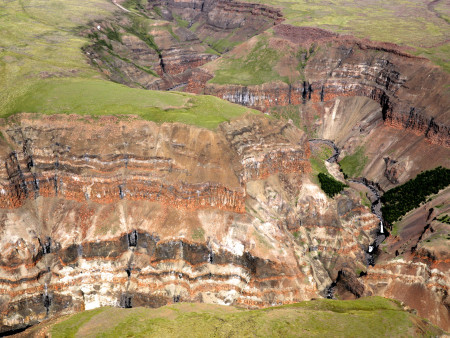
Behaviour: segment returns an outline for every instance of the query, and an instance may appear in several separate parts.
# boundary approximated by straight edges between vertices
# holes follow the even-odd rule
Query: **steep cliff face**
[[[374,238],[379,222],[368,209],[360,205],[359,195],[350,190],[335,200],[329,200],[309,178],[309,148],[306,135],[291,124],[253,115],[223,124],[215,131],[179,124],[157,124],[132,118],[102,118],[96,121],[76,116],[36,116],[23,114],[2,122],[2,155],[0,210],[0,275],[2,331],[33,324],[48,316],[108,305],[127,307],[142,306],[157,307],[171,302],[186,301],[244,305],[248,307],[259,307],[308,299],[322,295],[340,270],[354,271],[365,266],[365,251]]]
[[[167,90],[183,86],[188,80],[191,75],[192,70],[218,57],[218,56],[189,29],[175,25],[168,21],[145,18],[139,18],[135,16],[118,16],[109,20],[93,23],[92,28],[84,32],[94,42],[84,50],[91,64],[97,67],[110,79],[133,87],[142,87],[148,89],[154,89]]]
[[[103,74],[112,80],[129,86],[157,90],[181,90],[187,85],[197,68],[213,60],[236,45],[274,25],[282,20],[281,12],[268,6],[242,3],[234,1],[206,1],[148,1],[145,6],[140,6],[134,9],[140,11],[140,15],[123,12],[103,21],[93,22],[91,28],[85,31],[84,35],[92,40],[92,44],[84,49],[91,64],[99,68]]]
[[[448,272],[450,268],[450,260],[448,246],[450,225],[447,220],[450,210],[448,202],[450,197],[450,189],[448,188],[439,193],[435,198],[407,215],[401,221],[396,224],[393,234],[382,246],[380,256],[375,266],[368,269],[368,274],[362,280],[365,286],[365,295],[379,294],[388,297],[394,297],[402,301],[411,308],[416,310],[419,315],[428,318],[433,322],[448,331],[450,327],[450,300],[449,296],[450,280]]]
[[[241,2],[232,0],[221,1],[213,0],[178,1],[170,0],[150,0],[148,9],[158,7],[162,12],[162,16],[167,20],[173,20],[174,17],[178,17],[188,22],[188,26],[192,27],[201,40],[207,42],[212,46],[217,48],[219,52],[225,52],[231,49],[234,44],[244,41],[251,37],[264,31],[274,25],[283,21],[284,19],[280,10],[266,5]]]
[[[245,86],[239,85],[220,85],[208,82],[203,92],[215,95],[233,102],[256,108],[265,111],[272,107],[312,103],[317,104],[319,114],[326,102],[335,102],[337,98],[348,97],[366,97],[378,103],[381,108],[381,115],[385,124],[394,128],[407,130],[424,137],[430,142],[450,148],[449,110],[450,103],[444,84],[449,82],[448,75],[424,59],[413,57],[393,45],[372,42],[346,37],[339,37],[334,34],[316,29],[277,25],[274,30],[274,34],[268,44],[290,45],[293,51],[289,57],[299,65],[299,72],[292,80],[290,84],[281,82]],[[215,66],[209,66],[213,71]],[[283,62],[287,62],[284,55]],[[235,51],[236,56],[240,51]]]
[[[253,308],[293,302],[327,295],[334,281],[339,295],[348,298],[375,294],[401,299],[440,326],[448,329],[448,249],[443,241],[433,242],[436,229],[440,236],[449,232],[444,222],[426,218],[427,226],[390,237],[375,267],[367,267],[367,249],[377,236],[380,221],[361,202],[361,195],[351,187],[333,199],[327,198],[311,176],[309,137],[332,138],[341,149],[342,158],[363,147],[364,163],[360,174],[388,188],[436,165],[450,166],[449,97],[446,88],[450,77],[423,59],[412,57],[396,46],[344,37],[322,30],[278,25],[264,34],[268,48],[291,51],[277,56],[276,75],[284,80],[245,85],[214,82],[218,63],[245,55],[257,44],[252,40],[233,51],[226,57],[201,67],[248,38],[282,21],[280,12],[270,7],[233,1],[168,1],[149,1],[146,7],[139,7],[140,16],[125,15],[94,23],[85,33],[94,43],[83,50],[91,62],[113,81],[149,89],[175,89],[215,95],[233,102],[276,114],[279,107],[290,111],[293,123],[252,115],[223,124],[215,131],[179,124],[156,124],[135,118],[17,115],[0,122],[0,245],[0,333],[32,324],[50,316],[106,305],[126,307],[145,306],[155,307],[181,301],[233,304]],[[292,124],[301,118],[307,135]],[[356,278],[365,270],[365,278]]]

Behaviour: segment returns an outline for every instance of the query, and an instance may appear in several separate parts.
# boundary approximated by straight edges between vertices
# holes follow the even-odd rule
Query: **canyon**
[[[209,129],[181,123],[156,123],[135,115],[95,116],[70,114],[52,115],[22,112],[0,118],[0,334],[22,329],[50,318],[100,307],[157,307],[180,302],[210,303],[255,309],[319,298],[353,299],[369,296],[383,296],[401,301],[404,309],[423,317],[445,330],[450,331],[448,223],[450,192],[448,186],[395,224],[383,224],[378,195],[436,166],[450,167],[450,115],[449,74],[426,59],[412,55],[407,47],[337,34],[323,29],[285,25],[282,11],[272,6],[227,0],[152,0],[144,2],[118,1],[115,15],[93,20],[79,32],[89,42],[81,48],[88,64],[96,68],[102,77],[131,87],[149,90],[180,91],[212,96],[261,111],[247,113]],[[331,176],[349,185],[332,199],[323,192],[317,179],[317,160]],[[358,162],[352,176],[344,178],[346,158]],[[319,157],[325,149],[334,150],[331,161]]]
[[[342,158],[355,152],[358,147],[363,147],[369,162],[361,174],[370,180],[378,182],[386,189],[412,178],[422,170],[450,164],[448,149],[450,145],[449,114],[450,99],[445,84],[449,82],[448,74],[424,58],[413,56],[405,47],[342,35],[316,28],[291,26],[283,23],[281,13],[270,7],[246,3],[206,1],[191,2],[151,1],[141,12],[154,16],[156,8],[164,20],[150,23],[146,32],[152,39],[151,44],[143,32],[130,34],[130,22],[103,23],[92,46],[86,49],[89,59],[113,80],[124,84],[152,89],[184,90],[192,93],[212,95],[239,104],[290,119],[294,116],[302,121],[296,125],[307,131],[310,138],[321,138],[333,140],[342,148]],[[119,34],[122,42],[109,39],[111,28]],[[257,64],[266,63],[271,66],[265,71],[258,70]],[[394,185],[385,172],[394,171]],[[261,78],[247,72],[253,67]],[[372,144],[381,144],[382,148],[371,148]],[[385,159],[390,163],[391,168],[386,168]],[[112,49],[101,46],[106,42]],[[412,165],[411,158],[420,165]],[[238,42],[244,42],[229,51]]]
[[[126,307],[146,305],[155,307],[178,301],[205,302],[241,305],[254,308],[309,299],[324,293],[340,271],[354,271],[365,268],[365,251],[378,230],[378,219],[360,203],[360,196],[350,190],[332,201],[310,180],[309,145],[305,134],[290,123],[270,120],[263,116],[251,115],[221,125],[216,132],[180,124],[157,124],[130,117],[124,120],[106,117],[94,124],[87,118],[68,116],[36,117],[24,114],[8,119],[1,129],[5,139],[1,148],[6,165],[2,172],[1,202],[2,206],[1,277],[3,330],[38,322],[48,316],[109,305]]]

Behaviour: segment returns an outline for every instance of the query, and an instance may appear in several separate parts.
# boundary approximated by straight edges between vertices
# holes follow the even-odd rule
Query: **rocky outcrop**
[[[397,299],[408,305],[411,309],[415,309],[419,315],[427,318],[437,325],[446,330],[450,328],[449,317],[449,303],[448,292],[450,284],[449,276],[447,272],[449,268],[448,257],[443,261],[439,261],[431,259],[423,259],[418,256],[409,257],[408,255],[388,262],[378,262],[375,266],[368,269],[367,274],[363,279],[366,288],[365,295],[380,295]]]
[[[162,16],[167,20],[171,21],[174,17],[178,17],[188,22],[189,27],[194,26],[194,30],[198,37],[212,46],[219,49],[219,52],[226,52],[232,47],[234,43],[242,42],[253,36],[262,32],[270,27],[283,21],[284,19],[280,10],[266,5],[228,0],[224,1],[210,0],[181,1],[167,0],[150,0],[148,9],[152,9],[156,7],[161,8]],[[227,45],[221,47],[219,41],[226,41]]]
[[[450,188],[446,188],[422,206],[410,212],[400,221],[396,223],[394,233],[382,245],[376,265],[368,268],[367,273],[361,280],[365,285],[364,295],[378,295],[395,298],[405,303],[409,308],[414,310],[419,315],[427,318],[435,324],[448,331],[450,327],[450,300],[449,296],[450,278],[448,272],[450,268],[450,260],[448,248],[450,225],[445,222],[445,215],[449,215],[450,207],[447,202],[450,195]]]
[[[157,90],[181,90],[189,83],[193,73],[201,66],[217,58],[219,54],[227,51],[235,45],[261,32],[282,20],[281,12],[268,6],[232,1],[149,1],[146,6],[140,6],[141,17],[130,14],[122,14],[104,21],[93,22],[92,27],[84,32],[85,36],[91,39],[92,44],[83,49],[90,63],[98,68],[109,79],[129,86]]]
[[[385,158],[386,168],[384,174],[387,179],[392,183],[394,184],[398,184],[399,182],[399,177],[405,170],[405,165],[403,164],[404,165],[399,164],[396,160],[389,158],[391,157],[387,157]]]
[[[134,17],[117,17],[110,20],[94,23],[92,28],[84,32],[91,39],[93,44],[83,49],[91,64],[97,67],[110,79],[129,86],[165,90],[174,89],[184,86],[190,77],[192,70],[218,57],[214,52],[208,51],[208,46],[198,39],[196,35],[187,28],[177,26],[169,22],[161,21],[139,21]]]
[[[237,103],[265,111],[277,106],[298,105],[308,103],[323,105],[343,97],[367,97],[380,104],[382,117],[387,126],[411,131],[426,138],[429,142],[450,148],[449,111],[450,102],[445,92],[444,84],[449,82],[448,74],[421,58],[411,56],[394,45],[378,43],[347,37],[340,37],[328,32],[310,28],[295,28],[284,25],[278,25],[271,39],[279,44],[293,44],[294,48],[306,50],[303,65],[304,80],[290,83],[278,82],[251,86],[206,84],[204,92]],[[293,63],[297,62],[298,54],[289,56]]]
[[[309,178],[309,148],[306,135],[291,124],[254,115],[224,123],[215,131],[179,124],[157,124],[130,117],[124,118],[102,117],[95,123],[88,117],[66,116],[34,116],[22,114],[2,122],[2,160],[0,196],[0,304],[2,332],[30,325],[50,316],[108,305],[125,307],[146,306],[155,307],[174,302],[184,301],[242,305],[251,308],[298,301],[321,296],[343,268],[353,271],[365,266],[365,252],[378,226],[378,220],[360,202],[359,195],[350,190],[335,200],[329,200]]]

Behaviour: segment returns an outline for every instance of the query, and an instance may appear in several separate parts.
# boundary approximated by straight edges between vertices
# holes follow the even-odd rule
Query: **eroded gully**
[[[367,180],[364,176],[357,178],[349,179],[346,181],[356,184],[364,185],[369,191],[367,195],[371,203],[371,211],[380,221],[375,240],[370,244],[366,250],[366,264],[373,266],[375,265],[375,259],[379,246],[389,234],[384,225],[384,221],[382,216],[381,207],[382,207],[381,198],[382,189],[379,187],[378,183]],[[333,148],[333,155],[327,159],[327,162],[332,163],[338,163],[337,161],[340,154],[340,150],[333,141],[324,139],[309,139],[310,144],[323,144]],[[333,298],[333,293],[334,285],[332,285],[326,290],[327,298]]]

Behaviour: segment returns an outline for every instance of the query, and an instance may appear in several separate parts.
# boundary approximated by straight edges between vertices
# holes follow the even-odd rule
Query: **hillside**
[[[355,2],[346,0],[323,1],[263,0],[252,1],[246,0],[244,1],[268,4],[282,9],[287,24],[315,27],[329,30],[342,34],[347,34],[378,41],[389,42],[404,46],[410,47],[411,53],[429,58],[434,62],[443,67],[446,71],[450,71],[450,62],[449,58],[450,46],[449,42],[450,6],[444,1],[427,1],[423,0],[414,2],[402,1],[387,1],[383,0],[369,1],[368,0]]]
[[[50,333],[52,337],[121,337],[125,336],[158,337],[210,337],[212,333],[217,337],[263,337],[284,336],[309,337],[313,336],[330,337],[339,337],[358,336],[364,331],[366,335],[375,337],[386,336],[394,337],[405,336],[421,336],[426,337],[440,335],[442,331],[414,315],[403,310],[402,307],[392,301],[378,297],[373,297],[362,300],[348,301],[318,300],[252,311],[216,305],[182,303],[155,309],[136,308],[127,309],[103,308],[45,322],[28,331],[22,337],[40,334]]]

